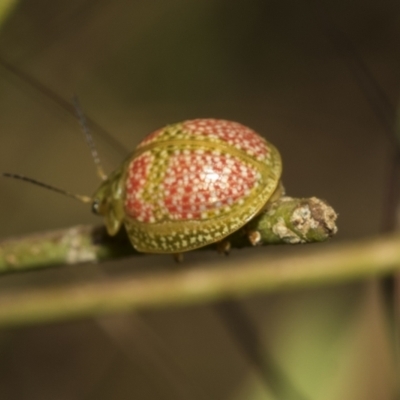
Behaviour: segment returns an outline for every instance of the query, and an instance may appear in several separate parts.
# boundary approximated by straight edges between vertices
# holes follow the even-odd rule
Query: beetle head
[[[111,174],[106,180],[104,180],[92,197],[92,210],[96,215],[100,215],[104,217],[108,234],[112,236],[118,232],[124,219],[123,198],[123,182],[121,170],[120,168]]]

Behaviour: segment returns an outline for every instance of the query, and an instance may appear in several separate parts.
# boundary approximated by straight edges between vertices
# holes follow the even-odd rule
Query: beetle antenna
[[[77,95],[74,95],[72,99],[75,110],[76,115],[79,122],[87,143],[89,147],[92,157],[96,166],[98,176],[103,180],[107,180],[107,175],[106,175],[102,166],[98,152],[94,142],[93,137],[89,129],[86,118],[78,99]]]
[[[46,99],[51,101],[70,115],[75,115],[76,113],[73,106],[69,102],[65,100],[54,91],[50,89],[44,84],[15,66],[9,63],[4,59],[0,57],[0,68],[4,69],[9,73],[15,76],[20,80],[25,83],[36,91],[36,93],[40,93]],[[127,155],[128,151],[125,146],[88,116],[86,116],[87,124],[93,128],[113,149],[123,156]]]
[[[21,180],[50,190],[67,196],[75,199],[80,201],[84,203],[89,203],[93,202],[91,197],[77,194],[74,194],[62,189],[53,186],[39,181],[22,175],[16,174],[7,173],[3,173],[3,176],[6,177]]]

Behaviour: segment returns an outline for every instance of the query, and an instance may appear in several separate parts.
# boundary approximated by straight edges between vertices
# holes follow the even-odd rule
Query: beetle
[[[194,119],[166,126],[147,136],[136,149],[100,186],[92,198],[92,208],[95,213],[104,217],[108,233],[115,236],[123,224],[135,249],[147,253],[181,253],[214,243],[220,243],[229,235],[241,228],[255,216],[260,213],[267,203],[282,195],[280,180],[282,169],[281,157],[277,149],[253,130],[237,122],[215,119]],[[257,244],[252,231],[250,238],[253,244]],[[223,249],[228,250],[229,244],[225,242]]]
[[[94,143],[78,101],[74,98],[75,108],[99,174],[103,181],[92,197],[77,195],[25,176],[5,173],[4,176],[20,179],[72,197],[85,203],[91,203],[93,213],[103,216],[108,234],[112,236],[117,235],[123,224],[133,246],[137,251],[147,253],[172,253],[179,262],[181,253],[216,243],[218,250],[227,254],[231,246],[226,237],[240,229],[256,216],[270,203],[284,194],[281,182],[282,164],[280,154],[276,148],[253,130],[237,122],[218,119],[195,119],[173,124],[157,130],[146,137],[118,168],[108,176],[103,171]],[[261,241],[259,232],[249,231],[247,235],[252,245],[256,245]]]

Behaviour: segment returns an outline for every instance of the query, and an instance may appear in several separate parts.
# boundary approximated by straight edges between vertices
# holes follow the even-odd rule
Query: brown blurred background
[[[18,3],[0,31],[0,57],[32,75],[67,100],[76,92],[86,112],[130,150],[147,134],[165,124],[198,117],[233,119],[253,128],[280,148],[284,163],[283,179],[289,196],[317,196],[328,200],[339,213],[339,234],[333,241],[351,240],[381,233],[393,148],[376,106],[376,93],[369,93],[365,77],[365,67],[395,108],[398,104],[400,56],[400,5],[396,0],[312,1],[153,0],[145,1],[73,0],[69,1],[33,0]],[[244,341],[253,349],[245,351],[226,321],[231,305],[200,306],[19,329],[0,332],[0,399],[141,399],[227,399],[393,400],[395,380],[389,325],[378,282],[373,281],[247,298],[240,303]],[[75,119],[4,68],[0,68],[0,171],[22,173],[78,193],[92,194],[98,182],[91,158]],[[41,189],[12,180],[0,181],[0,237],[5,237],[98,221],[84,205]],[[130,274],[137,269],[174,267],[168,256],[151,256],[96,266],[72,267],[0,278],[0,291],[94,278],[108,274]],[[301,253],[310,249],[285,246],[234,252],[227,260],[214,254],[189,255],[185,264],[221,264],[221,269],[235,263],[262,263],[265,253]],[[93,132],[107,171],[115,167],[125,157]]]

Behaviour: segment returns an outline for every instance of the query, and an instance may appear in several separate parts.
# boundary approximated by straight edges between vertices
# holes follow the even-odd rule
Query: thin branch
[[[0,273],[15,272],[55,266],[65,264],[74,264],[91,261],[102,261],[140,254],[133,249],[123,229],[116,237],[109,237],[103,227],[81,226],[77,226],[67,229],[42,233],[4,241],[0,243]],[[239,248],[251,246],[248,236],[249,232],[259,232],[260,244],[297,243],[323,242],[336,233],[337,229],[335,224],[336,214],[332,208],[324,202],[316,198],[302,199],[284,197],[271,204],[261,215],[254,219],[243,229],[227,238],[231,243],[231,248]],[[205,249],[215,249],[215,246],[209,246]]]
[[[250,263],[244,266],[233,265],[228,268],[222,268],[217,265],[196,266],[163,272],[112,279],[88,283],[77,283],[63,287],[24,290],[14,293],[4,293],[0,295],[0,326],[12,326],[96,316],[118,312],[213,302],[217,300],[237,298],[252,294],[272,292],[286,289],[341,282],[389,274],[400,270],[400,235],[394,235],[375,239],[371,239],[349,244],[337,244],[328,248],[314,248],[312,252],[300,255],[290,255],[278,258],[266,256],[262,263]]]
[[[0,27],[4,21],[6,21],[8,16],[12,13],[14,6],[15,8],[18,3],[18,0],[3,0],[0,4]]]
[[[176,303],[184,304],[196,301],[200,302],[239,296],[264,289],[269,290],[276,284],[272,273],[270,282],[264,267],[248,267],[233,270],[203,269],[182,270],[149,277],[140,277],[84,284],[78,283],[68,287],[25,290],[21,293],[4,293],[0,298],[0,325],[8,325],[34,323],[86,316],[90,316],[133,309],[140,307],[161,306]],[[132,247],[124,231],[115,237],[109,237],[103,227],[79,226],[68,229],[33,235],[0,243],[0,271],[3,273],[29,270],[66,264],[75,264],[91,261],[99,261],[137,254]],[[258,243],[263,244],[289,243],[291,244],[324,241],[336,233],[336,214],[332,208],[318,198],[300,199],[283,197],[268,206],[265,210],[242,229],[228,237],[232,247],[240,248],[250,246],[249,234],[256,237]],[[281,270],[274,278],[284,278]],[[215,250],[215,245],[206,248]]]

